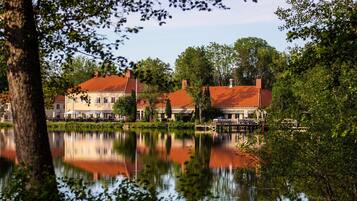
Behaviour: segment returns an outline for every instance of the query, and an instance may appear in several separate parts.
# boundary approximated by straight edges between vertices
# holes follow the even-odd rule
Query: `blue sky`
[[[174,19],[169,20],[166,25],[160,26],[154,21],[144,22],[140,22],[137,16],[133,15],[129,16],[128,26],[139,25],[145,28],[137,34],[130,35],[130,40],[126,41],[124,45],[120,47],[116,54],[127,57],[130,61],[136,61],[148,57],[159,58],[165,62],[169,63],[173,66],[178,55],[190,46],[197,46],[206,45],[212,42],[217,42],[223,44],[233,44],[238,38],[250,36],[259,37],[264,39],[271,45],[280,51],[284,51],[287,47],[293,45],[286,42],[285,37],[286,33],[278,30],[278,26],[282,24],[274,13],[278,6],[286,6],[283,0],[259,0],[257,4],[249,1],[245,2],[242,0],[228,0],[224,2],[232,9],[228,10],[218,10],[216,9],[211,12],[200,12],[196,11],[182,12],[178,10],[169,9]],[[109,36],[112,38],[116,36]]]

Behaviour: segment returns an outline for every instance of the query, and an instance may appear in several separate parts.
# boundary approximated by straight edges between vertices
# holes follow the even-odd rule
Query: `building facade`
[[[256,85],[252,86],[233,86],[232,84],[229,86],[209,86],[212,107],[216,108],[222,111],[225,119],[231,119],[235,120],[240,119],[251,119],[262,118],[265,113],[264,109],[270,105],[272,100],[272,96],[271,91],[263,88],[263,84],[261,79],[256,79]],[[186,115],[193,115],[195,111],[195,105],[193,99],[187,92],[188,82],[183,80],[181,89],[171,93],[166,94],[164,99],[169,99],[171,103],[172,113],[171,119],[174,120],[179,116]],[[159,118],[165,117],[165,103],[160,103],[156,105],[156,110],[159,115]],[[142,119],[144,115],[144,111],[147,104],[142,100],[138,105],[138,111],[140,119]]]
[[[126,96],[130,95],[132,91],[136,91],[140,94],[143,89],[143,85],[138,80],[134,79],[133,75],[131,71],[127,71],[123,76],[116,75],[112,75],[103,77],[98,75],[95,76],[91,79],[79,84],[78,88],[88,97],[88,101],[81,99],[80,95],[66,95],[65,100],[65,112],[64,114],[65,118],[91,118],[112,119],[116,118],[113,112],[113,106],[116,101],[119,97]]]
[[[48,119],[62,119],[64,118],[65,106],[65,97],[60,95],[58,97],[57,95],[54,99],[53,107],[49,109],[45,109],[46,117]],[[0,111],[1,109],[0,116],[0,122],[11,122],[13,121],[13,117],[11,108],[10,99],[8,94],[5,95],[9,97],[6,98],[6,101],[1,101],[1,106]],[[4,96],[3,94],[2,97]]]
[[[65,107],[65,96],[59,95],[60,96],[56,96],[54,101],[53,106],[51,109],[46,109],[46,113],[47,119],[56,119],[61,120],[59,119],[64,119]]]

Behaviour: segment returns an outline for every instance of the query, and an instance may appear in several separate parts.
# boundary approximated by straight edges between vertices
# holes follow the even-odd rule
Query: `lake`
[[[259,150],[265,146],[264,140],[265,136],[250,134],[221,134],[211,135],[195,134],[191,131],[171,131],[138,130],[127,132],[122,131],[110,132],[50,132],[49,137],[57,177],[80,178],[88,182],[91,189],[99,190],[104,186],[113,186],[123,178],[134,179],[149,189],[154,189],[159,197],[167,198],[172,197],[176,200],[238,200],[242,201],[267,200],[317,200],[324,200],[323,189],[310,189],[309,184],[317,187],[326,185],[322,182],[314,179],[313,173],[305,176],[297,172],[306,172],[305,167],[310,168],[308,163],[295,168],[296,161],[292,161],[296,154],[286,147],[275,146],[278,150],[268,150],[269,156],[263,155],[259,156],[245,150],[250,149]],[[1,130],[0,135],[0,192],[7,184],[16,160],[13,130]],[[311,193],[311,199],[309,199],[305,192]],[[290,175],[297,175],[296,179]],[[350,178],[348,174],[345,178]]]

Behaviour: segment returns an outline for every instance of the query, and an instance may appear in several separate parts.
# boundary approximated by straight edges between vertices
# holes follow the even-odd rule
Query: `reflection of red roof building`
[[[233,148],[216,147],[218,148],[213,148],[211,154],[209,167],[214,169],[219,168],[230,168],[228,167],[237,168],[254,168],[258,165],[259,161],[260,160],[256,157],[250,154],[244,153],[238,150],[232,149]]]
[[[81,169],[92,174],[93,174],[93,179],[96,180],[103,176],[105,176],[114,177],[118,175],[122,175],[127,177],[131,177],[135,172],[135,164],[134,164],[130,162],[106,161],[102,161],[80,160],[66,160],[65,162],[73,166]],[[137,167],[140,168],[141,170],[141,165]]]
[[[8,160],[16,162],[17,161],[16,152],[15,150],[5,149],[1,149],[0,152],[0,157],[2,157],[8,159]],[[62,148],[53,148],[51,149],[52,157],[55,158],[62,157],[64,152]]]
[[[15,150],[11,150],[1,149],[0,152],[0,157],[7,159],[11,161],[16,161],[16,152]]]
[[[213,147],[211,151],[209,168],[213,169],[224,168],[222,169],[231,168],[235,169],[242,168],[255,168],[259,164],[259,160],[256,156],[239,151],[238,149],[221,147]],[[166,150],[163,148],[158,148],[159,153],[160,151],[160,156],[162,160],[169,160],[181,165],[184,165],[185,162],[190,160],[190,158],[194,153],[194,147],[172,147],[168,156],[166,153]],[[148,152],[148,148],[142,147],[138,147],[138,153],[144,154]]]

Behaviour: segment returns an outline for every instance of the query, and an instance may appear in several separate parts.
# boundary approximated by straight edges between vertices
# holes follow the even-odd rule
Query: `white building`
[[[79,84],[78,88],[88,96],[89,103],[83,100],[81,100],[80,95],[72,96],[65,96],[65,118],[97,118],[112,119],[114,118],[113,109],[112,109],[114,104],[119,97],[126,96],[130,95],[132,91],[136,91],[139,93],[141,93],[143,89],[143,85],[133,77],[132,71],[127,71],[124,76],[114,75],[106,76],[104,77],[97,75],[91,79]]]

